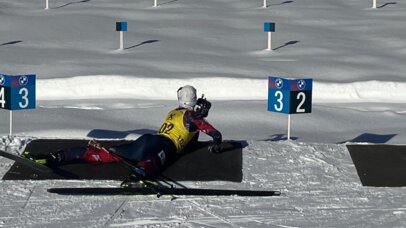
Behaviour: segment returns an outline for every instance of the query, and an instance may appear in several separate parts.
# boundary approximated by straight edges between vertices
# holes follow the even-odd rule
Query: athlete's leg
[[[107,150],[114,152],[122,157],[130,160],[136,162],[143,160],[147,155],[148,151],[152,151],[150,150],[153,149],[154,143],[153,139],[154,135],[148,134],[144,134],[131,143],[111,147]]]

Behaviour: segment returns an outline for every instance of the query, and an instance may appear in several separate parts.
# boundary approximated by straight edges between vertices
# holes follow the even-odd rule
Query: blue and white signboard
[[[264,25],[264,32],[275,32],[275,23],[271,22],[265,22]]]
[[[268,111],[288,114],[292,114],[311,113],[312,105],[312,89],[313,79],[290,79],[278,77],[274,77],[270,76],[268,83]]]
[[[36,105],[36,96],[35,85],[36,75],[6,75],[0,74],[0,109],[15,110],[30,109],[34,109]]]
[[[121,22],[116,22],[116,31],[120,31],[124,32],[128,30],[128,26],[127,22],[123,22],[125,21]]]

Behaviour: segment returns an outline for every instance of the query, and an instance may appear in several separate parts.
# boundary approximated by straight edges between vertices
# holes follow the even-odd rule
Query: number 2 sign
[[[14,110],[29,109],[34,109],[36,104],[35,93],[35,75],[15,75],[17,76],[9,75],[4,75],[0,74],[0,109]]]
[[[311,113],[312,95],[312,79],[289,79],[277,77],[269,77],[268,84],[268,111],[277,112],[288,114],[292,114]]]

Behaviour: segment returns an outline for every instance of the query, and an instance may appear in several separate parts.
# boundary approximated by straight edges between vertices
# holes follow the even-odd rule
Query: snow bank
[[[61,100],[84,99],[105,99],[109,98],[126,99],[142,99],[173,100],[179,87],[188,84],[195,86],[199,93],[203,93],[212,100],[267,100],[267,79],[247,79],[219,77],[186,79],[166,78],[148,78],[118,75],[93,75],[91,76],[80,76],[67,78],[47,79],[39,79],[37,83],[37,98],[40,100]],[[313,96],[314,102],[330,103],[333,102],[343,102],[347,103],[356,102],[383,102],[400,103],[405,101],[406,93],[406,82],[378,81],[373,80],[348,83],[342,83],[314,82]]]

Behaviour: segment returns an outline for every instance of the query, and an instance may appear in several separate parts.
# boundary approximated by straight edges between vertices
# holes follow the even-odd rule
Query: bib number
[[[171,123],[169,123],[165,122],[161,127],[159,131],[159,133],[164,134],[170,134],[170,132],[174,127],[175,126]]]

